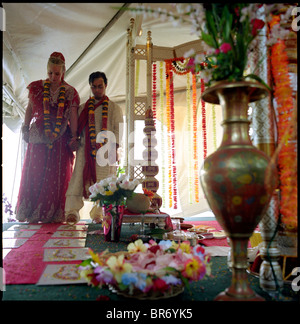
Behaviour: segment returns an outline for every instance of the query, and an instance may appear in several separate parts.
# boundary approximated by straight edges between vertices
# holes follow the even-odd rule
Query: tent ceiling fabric
[[[28,101],[28,92],[26,88],[30,82],[47,77],[47,61],[51,53],[55,51],[62,52],[66,60],[66,81],[77,89],[83,104],[91,94],[87,79],[91,73],[98,70],[105,72],[108,78],[107,95],[113,100],[117,101],[124,110],[126,94],[126,56],[127,30],[130,25],[130,18],[135,17],[137,27],[141,23],[143,34],[135,40],[136,44],[146,45],[148,31],[151,31],[153,45],[172,48],[198,39],[191,34],[191,25],[174,27],[172,22],[163,20],[159,17],[148,17],[142,14],[136,16],[128,11],[121,12],[114,18],[124,3],[3,3],[6,17],[6,25],[3,34],[3,95],[4,106],[3,115],[3,121],[11,130],[16,131],[20,128]],[[177,135],[178,151],[178,188],[183,217],[207,210],[207,201],[202,197],[199,203],[191,205],[188,198],[186,183],[188,175],[185,158],[186,145],[181,145],[184,138]],[[175,95],[177,131],[181,132],[187,123],[187,119],[185,111],[186,99],[185,93],[174,91]],[[141,62],[139,80],[139,94],[144,94],[146,87],[145,62]],[[146,7],[165,9],[168,13],[177,11],[171,3],[147,3]],[[186,78],[174,74],[174,89],[186,89]],[[137,3],[127,4],[133,8]],[[70,69],[75,62],[75,67]]]
[[[129,11],[122,12],[105,33],[95,43],[88,51],[84,52],[116,14],[123,3],[3,3],[6,16],[6,29],[3,33],[3,84],[10,88],[16,99],[25,110],[28,100],[26,87],[30,82],[48,77],[46,67],[48,58],[52,52],[57,51],[64,53],[67,71],[77,59],[84,53],[75,68],[66,74],[66,81],[76,88],[80,95],[82,103],[86,101],[90,94],[88,83],[89,74],[98,70],[104,71],[108,78],[108,84],[107,95],[113,99],[125,99],[126,71],[126,53],[127,31],[130,22],[130,18],[135,16]],[[172,47],[198,39],[190,33],[190,26],[174,27],[170,21],[164,21],[160,18],[145,17],[141,14],[143,35],[135,40],[137,44],[146,44],[147,30],[151,31],[153,44],[159,46]],[[175,10],[171,3],[148,3],[147,7],[166,9],[170,12]],[[136,3],[130,4],[133,8]]]

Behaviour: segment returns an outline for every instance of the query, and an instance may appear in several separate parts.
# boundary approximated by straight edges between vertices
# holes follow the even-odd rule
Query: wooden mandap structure
[[[153,63],[180,58],[182,58],[187,51],[194,49],[196,53],[203,53],[204,45],[202,41],[198,40],[187,43],[174,47],[163,47],[153,45],[150,30],[147,34],[147,41],[146,45],[135,44],[135,36],[138,28],[133,18],[131,18],[129,27],[127,31],[126,89],[126,134],[125,145],[127,145],[125,151],[126,153],[125,162],[127,173],[131,179],[136,178],[142,182],[143,187],[155,193],[154,203],[159,209],[162,203],[162,199],[157,193],[159,186],[159,182],[155,177],[159,171],[159,167],[156,163],[158,153],[156,149],[157,141],[155,136],[156,132],[155,122],[153,116],[153,104],[156,100],[156,93],[153,93]],[[143,160],[134,159],[135,147],[132,136],[135,130],[135,121],[144,119],[145,123],[144,133],[145,137],[143,142],[145,147],[143,154]],[[136,87],[136,61],[143,60],[146,62],[146,94],[145,96],[138,96],[135,91]]]

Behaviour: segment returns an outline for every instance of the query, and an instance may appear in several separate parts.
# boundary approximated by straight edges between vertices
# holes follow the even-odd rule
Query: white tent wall
[[[194,201],[190,202],[189,195],[190,197],[190,190],[194,191],[194,187],[189,189],[188,183],[189,173],[189,156],[187,151],[188,145],[188,136],[192,137],[194,135],[188,133],[187,107],[186,102],[186,94],[184,90],[174,96],[175,108],[175,134],[176,156],[176,161],[178,190],[181,209],[181,216],[186,217],[198,214],[203,212],[209,210],[209,207],[199,182],[199,202],[197,203]],[[197,112],[197,147],[198,167],[201,168],[204,160],[203,157],[203,133],[201,119],[202,121],[201,110],[201,104],[199,100],[200,96],[200,90],[197,90],[198,107]],[[207,151],[207,156],[215,151],[213,144],[212,113],[211,105],[206,105],[206,122],[207,142],[208,146]],[[222,136],[222,128],[220,125],[222,117],[220,106],[215,106],[220,110],[216,117],[216,124],[219,127],[216,127],[217,145],[220,144]]]
[[[123,11],[114,19],[119,10],[112,7],[122,7],[123,3],[2,3],[6,16],[6,25],[3,34],[3,85],[13,94],[14,102],[20,109],[11,109],[11,115],[3,119],[4,123],[18,131],[23,119],[28,100],[26,87],[30,82],[47,77],[46,65],[49,55],[55,51],[63,52],[66,60],[66,81],[78,90],[82,103],[86,101],[90,94],[88,79],[89,74],[97,70],[104,71],[108,78],[107,95],[113,100],[119,103],[125,114],[126,82],[126,53],[127,31],[132,13]],[[188,198],[187,177],[186,138],[185,134],[187,125],[186,112],[186,90],[177,91],[186,87],[186,78],[176,76],[174,86],[177,176],[178,174],[179,209],[175,210],[166,208],[167,213],[188,216],[210,209],[200,189],[200,203],[190,203]],[[190,33],[191,25],[174,27],[172,23],[158,18],[141,16],[135,18],[142,22],[143,35],[136,38],[136,43],[146,45],[147,31],[151,31],[152,41],[154,46],[174,47],[198,39]],[[208,154],[214,151],[212,137],[212,118],[210,106],[206,105],[206,113],[208,148]],[[198,163],[200,168],[203,161],[201,119],[201,104],[198,108]],[[222,117],[220,107],[216,106],[217,141],[219,146],[222,134],[222,128],[220,124]],[[170,3],[150,3],[146,5],[155,8],[164,8],[169,12],[176,11]],[[142,68],[139,89],[141,93],[145,92],[146,86],[146,78],[142,78]],[[3,182],[3,193],[7,184]],[[196,100],[199,102],[200,92]],[[138,5],[134,2],[131,7]],[[161,177],[161,171],[157,178]],[[160,194],[161,186],[158,192]]]

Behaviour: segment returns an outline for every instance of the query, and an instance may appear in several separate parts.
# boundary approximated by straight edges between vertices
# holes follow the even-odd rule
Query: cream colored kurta
[[[80,146],[76,153],[76,157],[75,164],[71,180],[70,181],[66,195],[65,212],[66,216],[70,214],[76,215],[79,221],[79,210],[84,206],[83,197],[83,172],[85,161],[85,128],[80,135]],[[109,100],[108,111],[107,130],[115,134],[116,144],[120,145],[122,141],[123,121],[123,116],[121,108],[113,102]],[[111,175],[116,175],[116,165],[112,166],[108,165],[104,166],[99,166],[96,162],[96,172],[97,182]],[[95,124],[96,134],[100,133],[102,126],[102,105],[101,105],[95,109]],[[100,214],[102,209],[93,209],[91,212]],[[79,108],[78,114],[79,116],[85,105],[86,104],[82,104]],[[95,99],[95,105],[99,102]],[[93,219],[96,216],[91,214]],[[86,189],[88,192],[88,185]]]

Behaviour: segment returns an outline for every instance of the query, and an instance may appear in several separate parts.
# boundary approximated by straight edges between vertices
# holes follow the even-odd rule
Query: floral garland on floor
[[[104,132],[107,131],[108,106],[109,99],[105,96],[103,101],[102,104],[102,120],[101,137],[101,141],[100,143],[96,143],[96,138],[95,117],[95,99],[96,98],[92,97],[89,99],[88,108],[88,114],[89,134],[91,146],[91,154],[94,159],[96,159],[96,156],[97,150],[107,143],[107,138]]]
[[[53,141],[57,138],[60,133],[61,129],[63,114],[64,110],[65,94],[65,87],[63,84],[60,88],[60,90],[58,100],[58,106],[56,120],[54,130],[53,132],[51,128],[50,117],[50,107],[49,103],[50,99],[50,88],[51,82],[47,79],[44,83],[43,99],[44,125],[44,131],[46,136],[52,141]],[[52,143],[47,144],[47,145],[49,149],[52,149],[53,145],[53,143]]]
[[[189,289],[189,284],[194,281],[198,281],[204,278],[204,276],[211,276],[210,256],[206,254],[204,249],[199,245],[192,247],[188,241],[177,243],[173,241],[166,241],[162,240],[158,244],[152,240],[144,244],[141,239],[127,245],[127,251],[112,253],[105,251],[101,253],[96,253],[90,249],[89,252],[91,257],[80,264],[79,268],[80,276],[86,280],[88,284],[94,287],[112,286],[117,292],[122,294],[127,297],[144,298],[142,299],[171,297],[176,292],[178,287],[182,289],[185,285]]]
[[[278,140],[279,144],[274,157],[278,156],[278,160],[280,183],[280,192],[281,196],[280,205],[280,212],[282,216],[281,220],[283,225],[288,229],[297,229],[297,158],[296,145],[292,142],[296,136],[295,121],[296,123],[296,109],[294,109],[292,90],[290,82],[288,67],[288,59],[286,51],[286,47],[284,41],[278,39],[278,42],[271,47],[271,58],[272,72],[274,80],[274,96],[276,100],[278,112]],[[276,25],[278,21],[278,17],[275,16],[274,21],[269,25]]]

